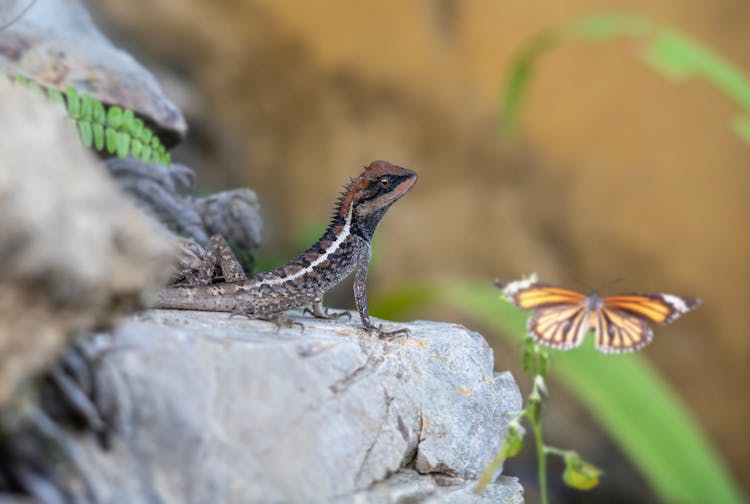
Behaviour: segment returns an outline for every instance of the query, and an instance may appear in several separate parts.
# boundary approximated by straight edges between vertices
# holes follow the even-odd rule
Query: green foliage
[[[577,40],[602,42],[617,37],[636,38],[646,46],[641,56],[642,60],[659,74],[671,80],[683,80],[689,77],[701,78],[711,86],[721,91],[740,106],[743,111],[733,124],[733,130],[742,139],[750,145],[750,80],[740,69],[673,27],[658,24],[644,17],[631,15],[606,13],[586,17],[564,26],[547,30],[527,42],[518,52],[512,63],[502,99],[499,123],[501,130],[510,134],[517,126],[520,114],[535,68],[543,54],[562,44]]]
[[[169,154],[159,140],[140,118],[136,117],[132,110],[113,106],[106,108],[103,104],[86,93],[81,96],[75,88],[68,87],[65,94],[68,115],[76,124],[82,141],[86,147],[94,148],[100,151],[106,150],[109,154],[115,154],[122,159],[130,155],[145,162],[160,163],[169,165],[171,160]],[[54,100],[53,92],[49,91],[50,98]]]
[[[541,504],[549,503],[547,488],[547,456],[552,455],[563,457],[565,464],[565,470],[562,476],[563,481],[569,486],[581,490],[589,490],[598,485],[599,479],[603,472],[593,465],[585,461],[573,450],[563,450],[545,444],[543,438],[542,418],[544,397],[547,395],[545,379],[549,365],[549,356],[546,349],[536,344],[532,337],[526,336],[523,341],[522,360],[523,369],[530,373],[532,384],[531,392],[527,399],[525,408],[508,424],[506,433],[497,456],[485,469],[476,488],[477,493],[481,493],[493,478],[504,460],[514,456],[521,451],[523,444],[523,429],[519,423],[524,417],[530,423],[537,455],[538,467],[538,478]]]
[[[47,96],[49,100],[61,107],[69,118],[73,127],[77,130],[83,144],[87,147],[113,154],[123,158],[129,155],[140,159],[144,162],[161,163],[169,166],[171,162],[170,155],[157,137],[132,110],[113,106],[106,107],[103,103],[86,93],[80,94],[76,88],[69,86],[64,93],[54,88],[44,90],[36,83],[21,75],[15,75],[12,80],[16,85]],[[0,78],[6,74],[0,68]]]
[[[585,344],[574,352],[554,352],[554,366],[550,370],[551,376],[561,381],[593,416],[636,466],[664,502],[700,503],[709,502],[742,503],[741,494],[722,462],[701,432],[697,424],[680,400],[651,366],[638,355],[606,355],[596,352],[591,344]],[[445,281],[402,288],[389,295],[370,300],[371,312],[392,319],[402,318],[417,309],[446,305],[473,318],[486,327],[490,327],[513,343],[522,342],[526,336],[525,322],[527,317],[509,303],[498,301],[498,291],[487,282]]]

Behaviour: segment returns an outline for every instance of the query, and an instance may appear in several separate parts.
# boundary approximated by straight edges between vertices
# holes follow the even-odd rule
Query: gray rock
[[[106,171],[82,145],[63,114],[47,100],[3,82],[0,86],[0,260],[4,273],[0,276],[0,407],[21,383],[51,361],[72,335],[111,323],[120,313],[138,304],[143,290],[154,289],[164,281],[174,255],[173,244],[156,224],[147,218],[117,190]]]
[[[199,244],[205,246],[211,235],[220,234],[246,250],[257,249],[261,243],[262,223],[259,204],[255,193],[249,189],[239,189],[224,191],[203,197],[194,197],[189,194],[193,189],[194,173],[190,168],[176,163],[169,167],[161,165],[157,166],[129,157],[124,159],[110,158],[106,163],[118,186],[134,198],[141,208],[154,217],[173,233],[195,240]]]
[[[92,439],[80,438],[77,458],[98,502],[282,502],[286,503],[333,502],[522,502],[522,490],[514,479],[502,478],[480,496],[473,492],[473,480],[496,455],[510,411],[518,408],[522,398],[510,374],[493,375],[492,351],[480,335],[457,325],[421,321],[403,324],[412,330],[410,337],[384,342],[361,332],[358,319],[345,324],[294,316],[305,328],[278,329],[272,324],[219,313],[153,310],[131,317],[113,334],[117,349],[107,354],[102,366],[120,399],[122,435],[111,452],[102,451]]]
[[[334,500],[334,504],[380,504],[405,503],[436,504],[440,503],[463,504],[479,504],[492,503],[519,504],[523,503],[523,489],[515,477],[501,476],[496,482],[489,485],[481,495],[475,492],[476,483],[458,478],[440,475],[423,475],[411,469],[403,469],[396,473],[364,490],[356,492],[352,495],[338,498]]]
[[[71,85],[101,101],[129,108],[153,122],[159,129],[159,137],[168,148],[186,135],[187,124],[180,111],[164,94],[153,75],[127,53],[115,47],[93,24],[91,17],[79,0],[47,0],[43,1],[7,0],[0,3],[0,22],[6,25],[0,31],[0,67],[12,75],[22,75],[46,87],[52,87],[62,90]]]

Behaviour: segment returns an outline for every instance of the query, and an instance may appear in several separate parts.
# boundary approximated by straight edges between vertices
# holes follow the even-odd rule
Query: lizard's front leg
[[[366,289],[366,280],[369,264],[370,254],[369,249],[366,254],[363,254],[358,258],[354,284],[354,290],[355,300],[364,328],[371,333],[375,333],[380,339],[388,339],[400,336],[405,336],[409,334],[409,329],[403,328],[392,331],[384,331],[382,325],[374,326],[371,321],[369,314]]]

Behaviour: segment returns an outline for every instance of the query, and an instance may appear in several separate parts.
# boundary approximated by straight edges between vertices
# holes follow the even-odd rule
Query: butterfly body
[[[602,297],[595,293],[588,296],[574,290],[529,280],[522,280],[508,283],[494,282],[504,295],[520,309],[537,311],[528,320],[528,330],[537,342],[557,349],[566,350],[580,346],[589,330],[594,329],[597,350],[606,353],[620,353],[636,351],[650,342],[654,337],[648,322],[664,326],[700,304],[700,299],[659,293],[638,293]]]

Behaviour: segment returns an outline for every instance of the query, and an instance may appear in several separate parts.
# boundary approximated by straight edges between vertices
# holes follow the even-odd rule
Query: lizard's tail
[[[197,310],[231,312],[235,311],[236,304],[236,300],[229,296],[224,295],[223,290],[223,286],[215,285],[197,286],[170,287],[163,290],[157,295],[150,307],[168,309]]]

